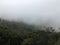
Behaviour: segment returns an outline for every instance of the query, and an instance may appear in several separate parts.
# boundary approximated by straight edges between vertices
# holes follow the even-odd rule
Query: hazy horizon
[[[0,18],[2,18],[10,20],[20,20],[30,23],[35,24],[39,24],[37,25],[42,24],[48,24],[49,26],[60,27],[60,5],[59,7],[60,3],[60,0],[0,0]]]

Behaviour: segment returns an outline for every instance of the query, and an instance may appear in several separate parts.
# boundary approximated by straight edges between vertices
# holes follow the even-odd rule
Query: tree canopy
[[[16,22],[4,20],[0,19],[0,45],[60,45],[60,32],[58,32],[58,33],[54,31],[53,27],[48,27],[44,29],[39,29],[33,26],[34,25],[29,25],[22,22]]]

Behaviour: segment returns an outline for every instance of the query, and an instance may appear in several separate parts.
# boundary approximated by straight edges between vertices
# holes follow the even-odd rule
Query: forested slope
[[[60,32],[55,32],[53,28],[54,27],[48,27],[44,29],[38,29],[32,25],[27,24],[22,22],[17,22],[4,20],[0,19],[0,45],[60,45]]]

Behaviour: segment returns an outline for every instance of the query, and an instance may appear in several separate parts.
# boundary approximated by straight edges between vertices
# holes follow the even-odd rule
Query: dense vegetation
[[[60,45],[60,32],[58,32],[58,33],[54,31],[53,27],[51,27],[40,29],[36,28],[36,26],[34,27],[33,25],[29,25],[22,22],[13,22],[0,19],[0,45]]]

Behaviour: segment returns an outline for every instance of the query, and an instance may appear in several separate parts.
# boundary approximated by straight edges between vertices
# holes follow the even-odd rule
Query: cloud
[[[49,23],[49,25],[53,25],[57,27],[58,25],[59,27],[60,21],[60,0],[0,0],[0,17],[4,18],[5,19],[9,19],[13,20],[11,19],[16,20],[25,20],[23,21],[31,23],[35,23],[39,24],[40,22],[40,24],[45,23]]]

